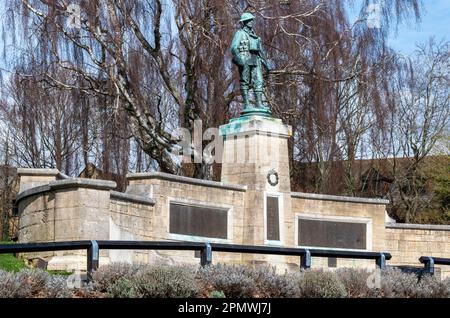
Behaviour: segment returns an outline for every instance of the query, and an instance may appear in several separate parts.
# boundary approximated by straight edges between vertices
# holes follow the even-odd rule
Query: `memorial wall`
[[[17,201],[20,218],[19,242],[32,242],[82,240],[132,240],[216,242],[230,244],[338,249],[364,251],[389,252],[393,255],[388,265],[420,267],[419,256],[450,256],[450,227],[443,226],[396,224],[386,215],[387,200],[323,195],[291,192],[287,142],[290,137],[290,127],[271,117],[255,116],[244,116],[220,128],[224,141],[221,182],[201,180],[156,172],[129,174],[126,193],[114,192],[115,183],[110,181],[73,178],[64,178],[56,169],[18,169],[20,180],[20,191]],[[166,264],[186,263],[199,264],[199,254],[191,251],[101,251],[100,263],[117,262],[162,262]],[[281,271],[299,269],[299,258],[285,256],[214,253],[213,263],[223,262],[237,264],[271,264]],[[85,251],[68,251],[22,255],[31,260],[39,258],[51,269],[82,269],[86,266]],[[373,261],[326,258],[312,258],[312,268],[375,267]],[[443,277],[450,276],[449,270],[442,269]]]

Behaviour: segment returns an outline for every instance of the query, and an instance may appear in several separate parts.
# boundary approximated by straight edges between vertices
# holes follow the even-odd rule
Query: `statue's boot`
[[[242,90],[241,92],[242,96],[244,109],[246,109],[250,107],[249,104],[249,97],[248,90]]]
[[[262,97],[263,93],[264,92],[258,91],[256,92],[255,93],[256,107],[259,108],[266,108],[263,104]]]

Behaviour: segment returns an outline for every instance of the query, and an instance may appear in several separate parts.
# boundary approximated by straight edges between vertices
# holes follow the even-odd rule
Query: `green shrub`
[[[446,287],[444,283],[438,280],[435,276],[425,275],[420,280],[417,286],[417,290],[416,295],[420,298],[445,298],[450,296],[450,292]]]
[[[416,274],[412,273],[403,273],[400,269],[396,268],[389,268],[383,271],[382,270],[381,281],[381,297],[390,298],[413,298],[422,297],[419,295],[423,295],[423,291],[419,291],[419,282]]]
[[[442,281],[442,285],[445,290],[444,292],[446,293],[447,297],[450,297],[450,278],[448,278]]]
[[[261,266],[251,267],[239,265],[227,265],[219,264],[199,269],[197,278],[202,286],[206,291],[212,291],[219,290],[223,292],[226,297],[233,298],[268,297],[276,298],[287,297],[298,297],[299,293],[299,288],[295,281],[293,274],[280,275],[276,274],[275,268],[270,266]]]
[[[139,297],[148,298],[191,298],[197,296],[199,289],[195,277],[195,272],[193,268],[185,266],[172,266],[157,265],[145,267],[142,270],[138,271],[136,275],[130,279],[135,295]]]
[[[374,272],[367,272],[363,270],[351,269],[341,269],[336,272],[346,288],[349,297],[366,297],[405,298],[435,298],[448,297],[449,295],[444,283],[439,281],[433,276],[425,275],[419,280],[416,274],[412,273],[406,273],[397,268],[390,268],[386,270]],[[369,287],[368,283],[369,279],[369,275],[379,275],[378,279],[379,287]]]
[[[118,281],[111,285],[107,288],[107,296],[111,298],[135,298],[137,297],[135,287],[133,282],[127,278],[120,278]]]
[[[353,269],[339,269],[334,272],[319,270],[311,270],[280,275],[276,273],[275,268],[268,266],[259,266],[255,267],[226,265],[214,265],[198,269],[193,267],[182,266],[113,264],[102,267],[94,273],[94,282],[74,290],[68,289],[68,276],[51,275],[44,270],[23,270],[17,273],[0,270],[0,298],[45,297],[49,298],[70,297],[79,297],[150,298],[183,298],[194,297],[223,298],[262,297],[271,298],[288,297],[327,298],[358,297],[432,298],[450,297],[450,279],[440,281],[432,276],[423,276],[420,280],[414,273],[403,273],[400,269],[391,268],[383,271],[371,272]],[[374,282],[368,280],[374,278]]]
[[[102,292],[95,288],[93,283],[92,282],[88,284],[86,284],[80,288],[73,289],[74,297],[79,298],[104,298],[109,296],[108,291]]]
[[[20,271],[17,275],[22,278],[21,279],[22,281],[28,285],[31,290],[31,294],[33,295],[37,295],[45,290],[50,275],[47,272],[40,269],[27,269]]]
[[[205,291],[213,291],[218,290],[222,291],[227,298],[248,298],[258,296],[258,290],[256,286],[254,277],[250,273],[250,269],[244,266],[228,265],[219,264],[217,265],[213,265],[202,268],[198,271],[197,278]]]
[[[118,263],[114,263],[109,265],[101,267],[93,274],[93,279],[92,290],[87,295],[89,297],[99,292],[104,293],[109,297],[126,298],[134,297],[155,298],[160,298],[195,297],[199,291],[195,279],[195,271],[191,268],[184,266],[145,265]]]
[[[137,273],[139,269],[145,267],[145,265],[134,264],[122,263],[114,263],[101,267],[93,273],[93,284],[92,286],[95,291],[103,292],[107,292],[108,288],[122,278],[129,279]]]
[[[372,273],[366,270],[360,269],[354,269],[345,268],[336,270],[336,274],[344,286],[348,297],[353,298],[361,298],[374,297],[378,295],[378,290],[369,287],[368,283],[369,277]]]
[[[221,291],[214,291],[210,293],[210,298],[225,298],[225,294]]]
[[[300,297],[309,298],[339,298],[346,297],[347,293],[344,285],[339,279],[335,273],[318,270],[308,270],[301,273],[299,279]]]
[[[298,297],[300,293],[299,286],[296,282],[298,278],[298,274],[286,274],[280,275],[276,273],[276,268],[271,266],[266,265],[264,266],[258,266],[254,268],[247,268],[247,271],[244,271],[254,280],[257,291],[257,295],[255,295],[259,297],[280,298],[291,298]]]
[[[42,297],[54,298],[59,297],[70,297],[71,293],[67,287],[67,283],[65,277],[53,276],[49,275],[47,272],[38,269],[34,270],[27,269],[17,273],[9,272],[0,270],[0,298],[19,298]]]
[[[72,291],[68,288],[67,281],[67,277],[62,276],[50,275],[47,280],[46,282],[46,286],[44,288],[42,292],[42,296],[48,298],[68,298],[72,297]]]
[[[0,269],[0,298],[18,298],[31,297],[31,287],[24,281],[24,277],[12,272],[7,272]]]

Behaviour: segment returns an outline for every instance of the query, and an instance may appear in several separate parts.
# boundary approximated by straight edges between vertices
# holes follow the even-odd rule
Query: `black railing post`
[[[434,269],[435,262],[434,261],[433,257],[423,256],[421,257],[420,257],[419,261],[424,264],[424,271],[423,271],[425,274],[434,275],[435,270]]]
[[[307,269],[311,268],[311,254],[309,250],[305,250],[304,256],[303,254],[301,257],[301,263],[300,265],[301,269]]]
[[[386,269],[386,257],[384,253],[380,253],[379,257],[376,260],[376,265],[377,265],[379,269],[384,270]]]
[[[91,240],[91,245],[92,246],[88,247],[87,254],[87,280],[90,281],[92,280],[92,275],[94,271],[98,269],[99,265],[99,247],[97,241],[93,240]]]
[[[201,253],[201,266],[211,265],[212,261],[212,249],[210,243],[205,243],[205,246],[202,248]]]

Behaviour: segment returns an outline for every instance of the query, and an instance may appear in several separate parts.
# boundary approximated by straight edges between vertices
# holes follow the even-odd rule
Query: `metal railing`
[[[435,265],[450,265],[450,258],[442,258],[427,256],[423,256],[419,258],[420,263],[424,264],[424,268],[423,272],[427,274],[434,275],[435,271]]]
[[[300,268],[307,269],[311,267],[311,257],[326,257],[375,260],[377,266],[381,269],[386,269],[386,260],[391,259],[391,254],[383,252],[349,251],[319,249],[275,247],[226,244],[194,242],[179,242],[163,241],[159,242],[151,241],[128,241],[87,240],[83,241],[48,242],[34,243],[4,244],[0,246],[0,254],[11,253],[41,252],[46,251],[79,250],[87,250],[87,279],[92,280],[92,274],[99,266],[100,249],[117,250],[188,250],[200,252],[200,263],[202,267],[212,263],[213,251],[218,252],[242,253],[251,254],[261,254],[295,256],[300,256]]]

